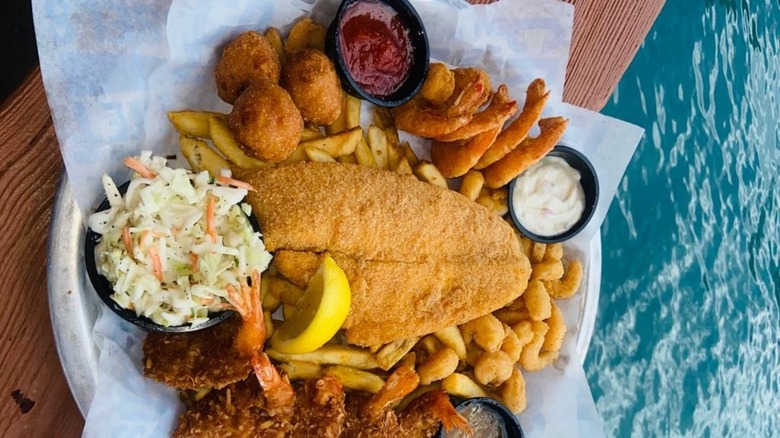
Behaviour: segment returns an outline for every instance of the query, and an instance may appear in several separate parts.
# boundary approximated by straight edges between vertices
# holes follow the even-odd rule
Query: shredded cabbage
[[[135,173],[123,199],[111,177],[104,175],[102,181],[110,205],[110,209],[90,215],[88,227],[102,236],[96,248],[98,271],[112,283],[114,291],[111,298],[124,308],[130,309],[162,326],[197,325],[209,321],[209,312],[221,311],[229,304],[226,288],[229,284],[236,286],[254,271],[262,272],[266,269],[272,257],[263,244],[260,233],[253,229],[247,217],[251,212],[251,207],[241,202],[247,194],[247,189],[231,187],[215,182],[206,171],[194,174],[184,169],[168,168],[166,159],[144,151],[135,159],[155,174],[154,178],[144,178]],[[213,223],[217,233],[215,242],[208,233],[207,214],[209,198],[215,198]],[[125,242],[125,234],[129,234],[129,246]]]

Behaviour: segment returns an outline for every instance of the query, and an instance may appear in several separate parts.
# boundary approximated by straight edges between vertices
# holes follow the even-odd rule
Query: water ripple
[[[645,126],[648,133],[630,165],[603,228],[604,250],[602,292],[596,331],[586,366],[594,396],[610,436],[774,436],[780,432],[780,293],[780,133],[777,100],[780,90],[780,4],[770,1],[709,0],[705,2],[669,2],[604,112]]]

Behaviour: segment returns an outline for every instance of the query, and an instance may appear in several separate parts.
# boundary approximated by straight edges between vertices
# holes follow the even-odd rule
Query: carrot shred
[[[207,232],[210,236],[213,243],[217,243],[217,238],[215,226],[214,222],[215,208],[215,204],[216,200],[214,196],[210,194],[207,209]]]
[[[124,164],[128,167],[133,170],[141,176],[145,178],[153,178],[157,175],[143,164],[139,161],[133,157],[128,157],[124,159]]]
[[[135,261],[134,253],[133,249],[133,245],[130,232],[129,227],[125,226],[122,231],[122,235],[125,247],[130,256],[133,261]]]
[[[162,266],[159,252],[156,246],[152,245],[149,249],[149,255],[152,260],[152,266],[155,277],[162,282],[163,278]]]
[[[198,272],[199,268],[198,267],[198,261],[199,259],[197,254],[191,253],[190,252],[190,257],[192,266],[193,268],[193,272]]]
[[[253,186],[246,182],[223,176],[218,176],[216,179],[217,182],[227,185],[230,185],[238,188],[242,188],[251,191],[257,191]]]

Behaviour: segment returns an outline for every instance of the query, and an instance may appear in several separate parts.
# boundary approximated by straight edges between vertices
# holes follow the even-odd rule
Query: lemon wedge
[[[271,344],[274,349],[284,354],[297,354],[311,352],[321,347],[334,336],[341,327],[347,316],[351,303],[351,292],[349,283],[343,271],[328,254],[323,260],[293,312],[273,334],[271,338]]]

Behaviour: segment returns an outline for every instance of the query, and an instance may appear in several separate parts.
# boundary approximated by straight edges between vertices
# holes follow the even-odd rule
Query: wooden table
[[[39,71],[35,68],[18,89],[0,106],[0,220],[0,227],[5,230],[0,236],[1,259],[0,282],[6,299],[0,311],[0,328],[2,335],[0,346],[0,388],[5,395],[0,404],[0,437],[78,437],[83,427],[83,420],[70,393],[61,369],[52,336],[49,316],[45,271],[51,206],[63,167]],[[565,0],[576,4],[573,42],[564,93],[565,101],[595,110],[601,109],[633,57],[662,6],[665,0]],[[489,3],[491,0],[474,0],[473,3]]]

